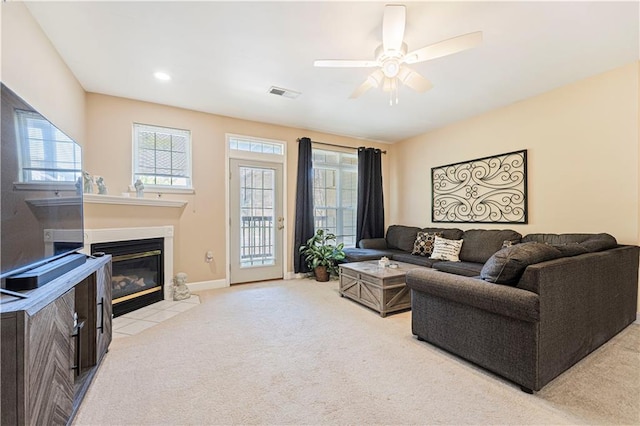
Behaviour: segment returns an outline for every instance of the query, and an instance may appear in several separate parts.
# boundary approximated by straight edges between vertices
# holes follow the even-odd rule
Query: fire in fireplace
[[[112,255],[112,292],[113,314],[116,317],[156,302],[163,300],[164,276],[163,278],[164,264],[163,248],[164,238],[147,239],[111,242],[91,244],[91,253],[102,252]]]

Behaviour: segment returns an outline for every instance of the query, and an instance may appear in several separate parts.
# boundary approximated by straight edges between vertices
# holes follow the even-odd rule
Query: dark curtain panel
[[[381,150],[377,149],[360,147],[358,150],[358,191],[357,214],[356,245],[361,239],[368,238],[379,238],[384,237],[384,214],[383,191],[381,164]]]
[[[311,140],[305,137],[300,139],[298,145],[298,163],[296,197],[296,215],[294,239],[294,273],[309,272],[303,257],[299,253],[299,247],[314,235],[313,196],[313,178],[312,155],[312,147]]]

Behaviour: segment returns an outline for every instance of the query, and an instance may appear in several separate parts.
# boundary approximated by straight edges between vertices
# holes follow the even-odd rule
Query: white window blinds
[[[165,187],[190,189],[192,185],[191,176],[191,131],[140,124],[134,124],[134,171],[133,182],[139,179],[148,187]]]

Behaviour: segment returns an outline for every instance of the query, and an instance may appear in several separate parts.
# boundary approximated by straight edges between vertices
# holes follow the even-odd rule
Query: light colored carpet
[[[524,394],[517,386],[415,338],[410,331],[410,311],[382,318],[370,310],[339,296],[336,282],[318,283],[312,280],[292,280],[243,285],[200,293],[201,305],[136,335],[114,341],[74,421],[75,425],[248,424],[457,424],[640,424],[640,326],[634,324],[535,395]]]

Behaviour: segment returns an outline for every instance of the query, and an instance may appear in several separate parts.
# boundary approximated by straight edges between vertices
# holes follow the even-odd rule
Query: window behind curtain
[[[338,243],[342,242],[347,247],[355,247],[357,195],[357,155],[336,151],[313,149],[313,189],[314,215],[315,229],[327,229],[336,235]]]
[[[21,159],[21,166],[20,181],[29,183],[42,182],[75,182],[81,170],[81,149],[77,144],[39,114],[30,111],[16,110],[16,120]]]
[[[191,175],[191,138],[190,131],[186,130],[139,124],[134,124],[134,168],[133,183],[139,178],[147,188],[159,187],[188,189],[192,188]]]

